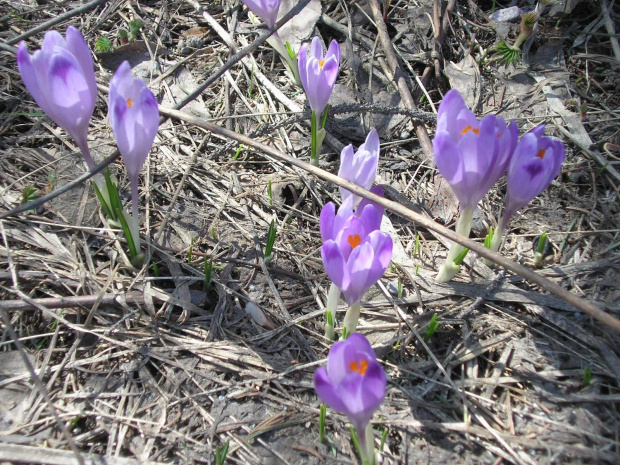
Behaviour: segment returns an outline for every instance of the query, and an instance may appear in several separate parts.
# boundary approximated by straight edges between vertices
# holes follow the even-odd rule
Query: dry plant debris
[[[230,68],[223,65],[262,34],[239,0],[115,2],[0,2],[0,211],[7,212],[22,202],[69,186],[69,191],[32,210],[0,220],[0,461],[15,463],[214,463],[216,451],[229,441],[227,463],[357,463],[345,416],[328,412],[327,442],[318,443],[319,402],[312,387],[312,373],[324,361],[331,343],[323,338],[323,310],[329,283],[321,263],[318,218],[322,205],[339,198],[336,185],[190,121],[200,120],[249,137],[296,158],[309,159],[310,126],[306,103],[271,48],[261,45]],[[336,174],[341,147],[360,144],[371,126],[378,129],[382,144],[378,180],[389,198],[447,226],[453,226],[456,202],[437,173],[429,151],[436,107],[449,88],[458,88],[478,114],[496,113],[516,121],[522,133],[542,122],[567,145],[567,160],[552,187],[514,217],[507,234],[504,255],[528,267],[533,263],[532,241],[546,231],[552,246],[539,273],[614,317],[620,317],[619,114],[618,4],[564,0],[544,6],[515,66],[492,60],[498,41],[515,42],[521,17],[508,22],[491,19],[495,2],[409,0],[356,2],[310,1],[311,12],[291,28],[298,44],[317,34],[325,44],[340,42],[343,62],[333,98],[320,167]],[[620,339],[619,334],[515,274],[490,270],[472,255],[454,283],[437,284],[433,278],[446,253],[446,240],[434,231],[387,212],[396,246],[393,267],[364,300],[359,330],[368,337],[388,375],[387,398],[372,422],[378,432],[388,431],[380,449],[383,463],[490,464],[618,463],[620,455],[619,421]],[[107,224],[89,184],[71,184],[86,171],[75,145],[33,102],[18,75],[13,47],[22,39],[34,50],[48,29],[64,30],[71,25],[79,29],[94,52],[97,81],[105,86],[123,59],[151,87],[163,109],[184,105],[185,120],[173,117],[162,124],[141,178],[141,233],[148,243],[148,267],[131,268],[121,234]],[[106,122],[107,104],[100,97],[90,126],[91,149],[98,162],[115,153],[114,138]],[[497,215],[506,184],[501,183],[479,204],[471,237],[480,242]],[[271,220],[278,224],[274,258],[266,267],[262,254]],[[131,188],[117,160],[109,166],[127,203]],[[204,288],[204,264],[213,258],[213,286]],[[423,338],[434,313],[440,325],[432,338]],[[520,12],[533,11],[533,2],[519,1]],[[121,29],[134,35],[127,44]]]

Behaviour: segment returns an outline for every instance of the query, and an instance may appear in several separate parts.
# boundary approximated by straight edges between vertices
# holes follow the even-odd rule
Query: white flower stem
[[[301,87],[302,85],[300,77],[297,59],[290,56],[288,52],[287,48],[280,37],[276,31],[274,34],[267,39],[267,43],[280,55],[292,79],[297,86]]]
[[[326,316],[328,312],[331,316],[331,323],[329,318],[326,318],[325,329],[325,337],[331,340],[335,340],[335,336],[334,327],[336,326],[337,322],[336,316],[337,312],[338,301],[340,296],[340,289],[333,283],[332,283],[329,290],[327,299],[326,308]]]
[[[457,257],[465,248],[457,242],[453,242],[449,250],[446,261],[440,270],[436,278],[438,282],[449,282],[458,272],[461,266],[455,264],[454,261]],[[465,237],[469,237],[470,232],[473,219],[473,213],[475,206],[471,206],[462,210],[459,218],[456,224],[456,232]]]
[[[376,455],[374,445],[374,431],[371,424],[369,422],[363,431],[356,429],[358,439],[362,456],[362,463],[370,465],[376,465]]]
[[[345,315],[343,323],[343,335],[347,335],[351,334],[355,332],[360,315],[361,309],[361,302],[359,301],[350,306]],[[341,337],[341,341],[346,338]]]
[[[137,175],[135,179],[130,179],[132,198],[132,214],[131,221],[128,222],[129,227],[133,242],[134,243],[137,256],[141,256],[141,244],[139,232],[139,210],[138,205],[139,201],[138,182]]]
[[[499,219],[497,229],[494,230],[489,249],[496,252],[500,249],[502,242],[503,235],[505,231],[507,217],[505,216]],[[491,267],[495,266],[495,263],[488,259],[484,259],[484,263],[488,266]]]

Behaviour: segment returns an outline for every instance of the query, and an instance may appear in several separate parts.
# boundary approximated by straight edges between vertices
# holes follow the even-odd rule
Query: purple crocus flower
[[[443,98],[438,111],[437,128],[433,143],[434,156],[438,169],[450,184],[463,209],[474,208],[492,186],[506,170],[518,140],[518,129],[513,120],[508,126],[504,119],[495,115],[486,115],[479,122],[473,112],[469,110],[458,91],[450,90]]]
[[[340,48],[338,42],[332,41],[324,57],[323,54],[323,49],[319,38],[315,36],[311,43],[309,54],[306,46],[302,45],[298,58],[298,64],[301,81],[311,108],[315,112],[317,119],[322,114],[333,91],[338,74],[338,70],[340,62]]]
[[[58,31],[49,31],[45,34],[42,48],[30,55],[25,41],[19,44],[17,55],[18,68],[26,87],[42,110],[57,124],[64,129],[77,143],[89,167],[94,167],[94,163],[90,154],[87,141],[88,125],[96,104],[97,94],[97,86],[91,53],[85,40],[79,31],[71,25],[66,32],[66,39]]]
[[[334,284],[342,291],[349,306],[359,302],[367,290],[380,279],[389,265],[392,257],[392,238],[379,230],[383,209],[368,201],[360,203],[355,212],[352,207],[353,197],[346,198],[336,215],[334,204],[330,202],[322,210],[320,220],[321,235],[324,241],[321,251],[322,258],[326,272]],[[381,194],[380,185],[373,192]]]
[[[354,183],[367,190],[371,188],[376,177],[377,172],[380,147],[380,143],[377,131],[373,128],[369,133],[365,141],[355,153],[351,144],[344,148],[341,153],[341,161],[338,175],[343,178]],[[354,205],[361,199],[346,189],[341,187],[340,190],[343,200],[350,196],[354,197]]]
[[[117,145],[125,163],[131,182],[137,181],[138,176],[152,146],[159,124],[158,104],[152,92],[140,78],[132,78],[130,64],[125,60],[117,70],[110,83],[109,102],[109,119],[116,139]]]
[[[545,124],[536,127],[523,136],[516,149],[508,168],[507,179],[507,191],[506,208],[504,219],[506,224],[515,212],[524,206],[548,187],[553,179],[558,175],[565,157],[565,147],[563,143],[556,139],[544,136]]]
[[[335,343],[329,351],[327,363],[327,371],[322,367],[317,370],[314,375],[314,385],[317,395],[331,408],[340,413],[347,415],[358,433],[358,438],[364,441],[364,431],[374,412],[379,408],[385,397],[387,380],[384,370],[378,361],[370,344],[364,336],[358,333],[353,333],[346,340]]]
[[[256,15],[262,19],[270,30],[274,27],[276,23],[279,9],[280,8],[281,0],[242,0],[245,5]]]

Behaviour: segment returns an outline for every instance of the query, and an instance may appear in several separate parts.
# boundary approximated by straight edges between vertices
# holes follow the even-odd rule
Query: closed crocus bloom
[[[256,15],[261,18],[270,29],[271,29],[275,26],[281,2],[281,0],[242,0],[245,5]]]
[[[353,214],[350,197],[341,207],[338,214],[334,213],[335,207],[331,203],[326,205],[321,214],[321,231],[324,242],[321,253],[325,269],[332,282],[342,291],[349,306],[359,303],[365,292],[381,278],[390,263],[392,255],[392,241],[390,236],[379,230],[383,210],[372,203],[360,204]]]
[[[332,41],[324,57],[323,54],[323,49],[319,38],[315,37],[311,43],[309,53],[306,46],[302,45],[298,58],[298,63],[301,82],[309,102],[311,108],[316,114],[318,119],[323,112],[333,91],[338,74],[340,59],[340,48],[338,42]]]
[[[26,87],[42,110],[57,124],[68,132],[78,145],[89,167],[94,166],[87,144],[88,125],[96,104],[97,92],[92,56],[87,44],[80,32],[74,27],[70,26],[67,30],[65,39],[58,31],[48,31],[45,35],[42,48],[30,55],[25,41],[20,43],[17,53],[17,62],[19,70]]]
[[[340,169],[337,175],[360,186],[367,190],[371,188],[376,177],[377,172],[380,147],[380,143],[377,131],[373,128],[369,133],[365,141],[355,153],[353,150],[353,145],[349,145],[342,150],[341,155]],[[360,201],[360,198],[341,186],[340,190],[343,200],[350,196],[354,197],[354,205]]]
[[[544,136],[545,125],[540,125],[523,136],[516,149],[508,168],[507,179],[507,189],[506,210],[504,218],[508,221],[516,211],[523,207],[550,185],[552,181],[559,173],[565,157],[565,147],[563,143],[556,139]]]
[[[132,77],[129,63],[125,61],[120,66],[114,75],[110,83],[109,100],[109,118],[117,143],[118,148],[123,158],[131,181],[137,181],[138,176],[152,146],[159,124],[159,115],[157,102],[154,95],[141,79]]]
[[[314,383],[315,391],[322,401],[337,412],[347,415],[356,430],[364,459],[370,463],[374,463],[374,447],[371,440],[367,440],[365,430],[375,412],[380,406],[385,398],[387,381],[385,373],[367,339],[359,333],[353,333],[346,340],[335,343],[329,351],[327,362],[327,370],[321,366],[314,374]]]
[[[462,209],[475,207],[493,185],[506,170],[518,140],[518,129],[514,121],[507,125],[504,119],[495,115],[487,115],[479,121],[472,111],[468,109],[460,94],[455,90],[451,90],[444,97],[438,110],[437,129],[433,142],[434,157],[439,170],[451,186],[461,205]]]

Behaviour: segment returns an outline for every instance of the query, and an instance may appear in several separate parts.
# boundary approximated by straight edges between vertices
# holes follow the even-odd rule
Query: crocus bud
[[[349,145],[344,148],[341,153],[341,161],[338,175],[343,178],[354,183],[367,190],[371,188],[376,177],[377,171],[380,148],[380,141],[376,130],[372,128],[365,141],[355,153],[353,150],[353,145]],[[340,190],[343,200],[350,196],[354,196],[354,208],[361,199],[346,189],[341,187]]]
[[[558,175],[565,157],[565,147],[563,143],[556,139],[544,136],[545,125],[539,125],[523,136],[516,149],[508,168],[507,179],[507,188],[506,211],[504,217],[506,225],[515,212],[524,206],[548,187],[553,179]]]
[[[473,112],[469,110],[458,91],[452,89],[444,97],[438,110],[437,129],[433,142],[434,157],[439,170],[451,186],[463,209],[474,208],[492,186],[506,170],[518,140],[518,129],[514,121],[507,125],[504,119],[495,115],[488,115],[478,121]]]
[[[49,31],[45,34],[42,48],[30,55],[26,43],[20,42],[17,53],[17,64],[23,81],[36,102],[47,115],[73,138],[81,150],[89,167],[93,168],[94,164],[89,152],[87,143],[88,125],[96,104],[97,94],[97,86],[94,72],[92,56],[87,44],[80,32],[75,27],[69,26],[66,32],[66,39],[58,31]]]
[[[306,46],[302,45],[299,53],[298,60],[299,71],[302,84],[311,108],[316,114],[318,119],[326,107],[330,96],[333,91],[338,74],[338,70],[340,62],[340,48],[338,42],[332,41],[324,57],[323,54],[323,49],[319,38],[315,36],[311,43],[309,53]]]
[[[314,374],[314,385],[317,395],[331,408],[338,412],[348,416],[361,439],[365,429],[375,411],[379,408],[385,397],[387,380],[385,373],[376,356],[370,344],[365,337],[358,333],[353,333],[346,340],[334,343],[329,352],[327,362],[327,370],[321,366]]]
[[[132,78],[130,64],[124,60],[114,75],[110,83],[109,100],[109,118],[117,143],[118,148],[122,156],[131,181],[135,182],[152,146],[159,124],[159,115],[157,102],[154,95],[142,80],[138,78]]]
[[[335,207],[331,202],[326,205],[321,213],[320,222],[321,234],[324,241],[321,251],[322,258],[326,272],[334,284],[340,288],[347,302],[350,306],[360,301],[363,296],[383,275],[390,263],[392,256],[392,239],[388,234],[382,233],[379,229],[383,210],[370,202],[362,202],[354,213],[351,205],[354,198],[350,197],[344,201],[336,215]]]
[[[281,0],[242,0],[245,5],[256,15],[262,19],[270,30],[274,27],[276,23],[279,9],[280,8]]]

